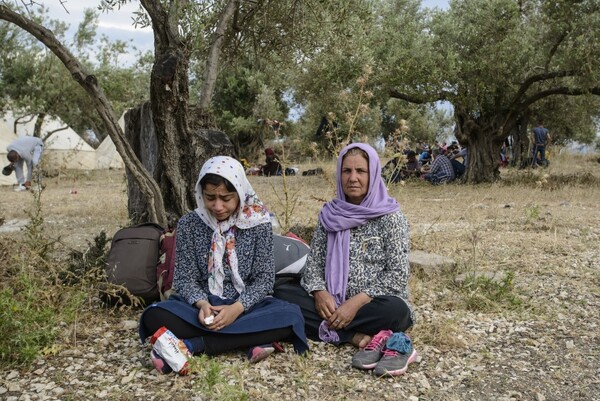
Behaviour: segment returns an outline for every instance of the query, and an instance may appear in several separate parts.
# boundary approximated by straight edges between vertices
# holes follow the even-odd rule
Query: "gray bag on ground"
[[[113,237],[105,268],[107,279],[109,283],[123,286],[132,294],[142,299],[146,306],[161,298],[157,284],[156,269],[159,258],[160,244],[160,237],[164,230],[160,225],[152,223],[144,223],[139,225],[118,230]],[[115,304],[119,303],[130,304],[128,297],[108,292],[100,295],[102,299],[109,304]]]
[[[301,240],[286,236],[274,234],[273,239],[275,270],[275,287],[287,282],[298,282],[302,276],[304,271],[304,267],[310,248],[308,245]]]

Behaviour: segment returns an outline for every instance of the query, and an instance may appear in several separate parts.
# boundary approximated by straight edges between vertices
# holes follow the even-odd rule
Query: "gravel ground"
[[[304,358],[294,355],[291,345],[287,344],[285,353],[273,355],[257,365],[248,365],[243,352],[227,354],[216,358],[221,364],[221,374],[228,385],[244,391],[250,400],[422,400],[598,400],[600,387],[600,351],[599,324],[600,297],[597,291],[580,291],[592,280],[597,280],[599,254],[596,250],[578,263],[589,266],[590,278],[583,274],[564,276],[546,275],[531,289],[532,309],[544,304],[554,311],[546,313],[544,319],[536,318],[533,312],[525,311],[515,316],[496,314],[444,311],[434,308],[438,294],[431,294],[431,302],[419,307],[421,325],[433,321],[459,328],[455,346],[443,349],[423,343],[415,336],[419,359],[404,376],[396,378],[380,378],[352,369],[349,364],[354,349],[349,346],[337,348],[320,343],[311,342],[311,354]],[[205,373],[195,373],[185,377],[174,375],[159,375],[149,364],[148,347],[140,344],[137,337],[137,318],[139,311],[132,310],[109,312],[105,310],[89,315],[96,321],[81,323],[70,335],[72,342],[53,350],[53,354],[37,361],[30,370],[2,372],[3,379],[0,386],[0,398],[8,401],[43,400],[159,400],[168,398],[175,400],[199,400],[224,399],[218,387],[207,393]]]

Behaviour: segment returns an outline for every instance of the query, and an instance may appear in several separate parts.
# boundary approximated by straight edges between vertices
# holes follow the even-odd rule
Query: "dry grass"
[[[126,183],[123,171],[108,171],[74,172],[64,173],[55,177],[44,179],[45,188],[40,197],[46,232],[49,237],[60,239],[67,247],[80,248],[86,246],[86,241],[91,239],[102,230],[111,235],[119,228],[128,224]],[[3,201],[0,207],[0,215],[6,222],[27,220],[27,213],[34,209],[34,196],[30,193],[14,193],[10,187],[0,187]]]
[[[526,170],[507,169],[502,171],[502,181],[498,183],[473,186],[454,184],[436,187],[416,180],[390,187],[390,192],[399,202],[411,225],[411,242],[413,248],[454,258],[464,270],[507,270],[530,274],[567,274],[571,269],[568,261],[573,252],[584,252],[596,239],[595,228],[600,220],[598,209],[600,181],[600,165],[592,158],[558,155],[548,169]],[[96,171],[87,173],[76,172],[45,179],[46,188],[41,195],[42,212],[47,236],[59,240],[66,248],[83,249],[102,229],[110,236],[119,228],[128,224],[125,179],[122,171]],[[300,165],[301,171],[321,166],[326,171],[323,176],[287,176],[288,184],[295,197],[296,206],[289,225],[313,226],[322,204],[334,196],[334,162],[320,164]],[[0,205],[0,215],[6,222],[26,220],[33,204],[33,196],[28,193],[12,193],[11,187],[1,187],[3,201]],[[261,198],[275,215],[282,216],[286,207],[280,199],[283,189],[281,177],[249,177],[250,181]],[[544,263],[551,259],[553,263]]]
[[[418,311],[419,321],[410,333],[423,358],[421,365],[410,369],[406,379],[423,399],[485,399],[490,388],[503,395],[521,391],[522,399],[534,399],[539,392],[547,399],[576,399],[563,389],[570,379],[552,367],[563,362],[569,364],[568,372],[579,369],[573,362],[551,360],[563,349],[565,333],[572,329],[576,344],[573,360],[587,360],[587,370],[578,372],[582,395],[593,394],[593,372],[600,368],[599,354],[583,342],[597,337],[598,317],[588,310],[600,300],[599,248],[600,232],[600,165],[594,158],[557,155],[548,169],[526,170],[502,169],[502,182],[473,186],[454,184],[437,187],[417,180],[390,188],[390,193],[397,198],[410,223],[412,248],[454,258],[456,267],[433,274],[414,275],[410,281],[412,301]],[[61,256],[71,249],[82,249],[103,229],[110,236],[119,228],[128,224],[124,174],[118,170],[83,174],[69,174],[47,179],[42,196],[42,211],[46,233],[51,238],[60,239]],[[269,390],[268,377],[287,381],[292,369],[296,394],[324,394],[319,399],[364,399],[363,390],[376,391],[385,399],[393,399],[385,380],[371,381],[370,376],[348,369],[347,362],[352,350],[315,344],[309,359],[292,359],[291,366],[264,365],[257,374],[263,378],[246,387],[251,399],[277,399],[277,392]],[[288,184],[296,194],[297,205],[291,220],[292,225],[314,225],[322,203],[334,195],[334,163],[299,166],[302,170],[318,167],[325,168],[325,176],[288,176]],[[523,383],[502,384],[486,377],[487,370],[508,363],[497,350],[503,341],[479,327],[503,327],[498,321],[533,331],[523,335],[523,363],[534,357],[536,369],[522,370]],[[485,285],[470,287],[469,292],[454,281],[458,273],[480,271],[511,272],[513,280],[506,293],[493,295]],[[30,193],[13,193],[10,187],[1,187],[0,218],[7,223],[26,220],[33,201]],[[273,192],[282,191],[281,177],[249,177],[260,198],[279,216],[285,209]],[[456,360],[477,365],[471,376],[453,381],[443,376]],[[556,327],[564,329],[560,342],[545,351],[545,338],[556,338]],[[442,381],[441,389],[422,387],[423,378]],[[0,233],[0,240],[23,238],[23,233]],[[109,318],[92,308],[95,321]],[[529,389],[526,382],[536,382],[536,389]],[[501,377],[511,378],[511,370]],[[480,366],[487,366],[478,377]],[[246,370],[242,376],[255,374]],[[232,357],[222,356],[223,363]]]

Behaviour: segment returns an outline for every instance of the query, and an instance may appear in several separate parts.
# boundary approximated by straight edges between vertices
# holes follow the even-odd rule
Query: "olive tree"
[[[212,146],[210,133],[216,129],[211,107],[219,71],[224,59],[232,59],[237,52],[252,50],[258,55],[266,55],[270,51],[296,57],[281,58],[282,62],[295,63],[305,48],[314,47],[315,40],[319,35],[320,16],[338,10],[337,2],[305,1],[268,1],[244,2],[237,0],[208,2],[140,0],[139,23],[152,26],[154,37],[154,57],[150,79],[149,102],[137,109],[135,116],[130,115],[126,131],[137,133],[144,127],[149,133],[148,137],[136,136],[128,141],[117,122],[117,114],[99,83],[99,77],[94,74],[69,51],[51,31],[6,2],[0,5],[0,18],[27,31],[57,56],[74,80],[86,91],[123,159],[132,179],[144,198],[143,210],[130,210],[130,215],[166,225],[193,208],[195,202],[193,188],[199,168],[205,159],[215,152],[223,153],[224,149],[216,149]],[[150,163],[160,169],[149,172],[140,161],[130,142],[139,142],[140,138],[154,138],[156,153]],[[190,65],[191,61],[203,67],[195,70],[194,79],[201,83],[193,105],[190,101]],[[116,8],[128,0],[103,0],[100,4],[105,8]]]
[[[499,150],[502,143],[519,122],[526,127],[526,118],[537,103],[554,96],[588,96],[600,94],[600,4],[594,0],[544,2],[535,0],[453,0],[448,11],[438,11],[413,21],[419,28],[399,43],[393,41],[393,36],[381,46],[387,47],[389,56],[384,64],[392,67],[381,80],[388,83],[390,97],[417,103],[429,103],[442,100],[453,104],[458,140],[468,146],[469,154],[467,181],[473,183],[493,181],[499,177]],[[384,15],[384,25],[389,30],[398,24],[397,13]],[[407,1],[389,1],[388,7],[406,7]]]

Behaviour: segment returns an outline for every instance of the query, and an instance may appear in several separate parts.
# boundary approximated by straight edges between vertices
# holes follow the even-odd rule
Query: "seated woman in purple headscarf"
[[[375,375],[399,375],[404,373],[417,356],[410,339],[404,333],[414,322],[413,312],[408,303],[409,253],[409,226],[396,200],[389,196],[381,175],[380,161],[377,152],[369,144],[355,143],[347,146],[340,153],[337,165],[337,197],[324,205],[319,214],[318,223],[313,237],[304,275],[300,284],[282,284],[275,289],[275,296],[299,305],[304,316],[307,337],[335,344],[349,343],[361,349],[353,357],[352,366],[367,370],[374,369]]]
[[[206,161],[201,170],[195,189],[197,209],[182,217],[177,226],[174,284],[177,294],[166,301],[155,303],[146,308],[140,319],[139,334],[142,343],[150,336],[154,337],[168,329],[177,340],[181,339],[190,354],[216,355],[239,348],[247,348],[250,362],[258,362],[279,348],[277,341],[286,340],[292,342],[297,353],[303,353],[308,350],[302,314],[298,306],[269,296],[275,279],[272,227],[269,212],[258,198],[246,177],[242,165],[234,159],[226,156],[217,156]],[[165,353],[161,355],[159,348],[153,347],[150,358],[156,369],[163,374],[175,369]]]

